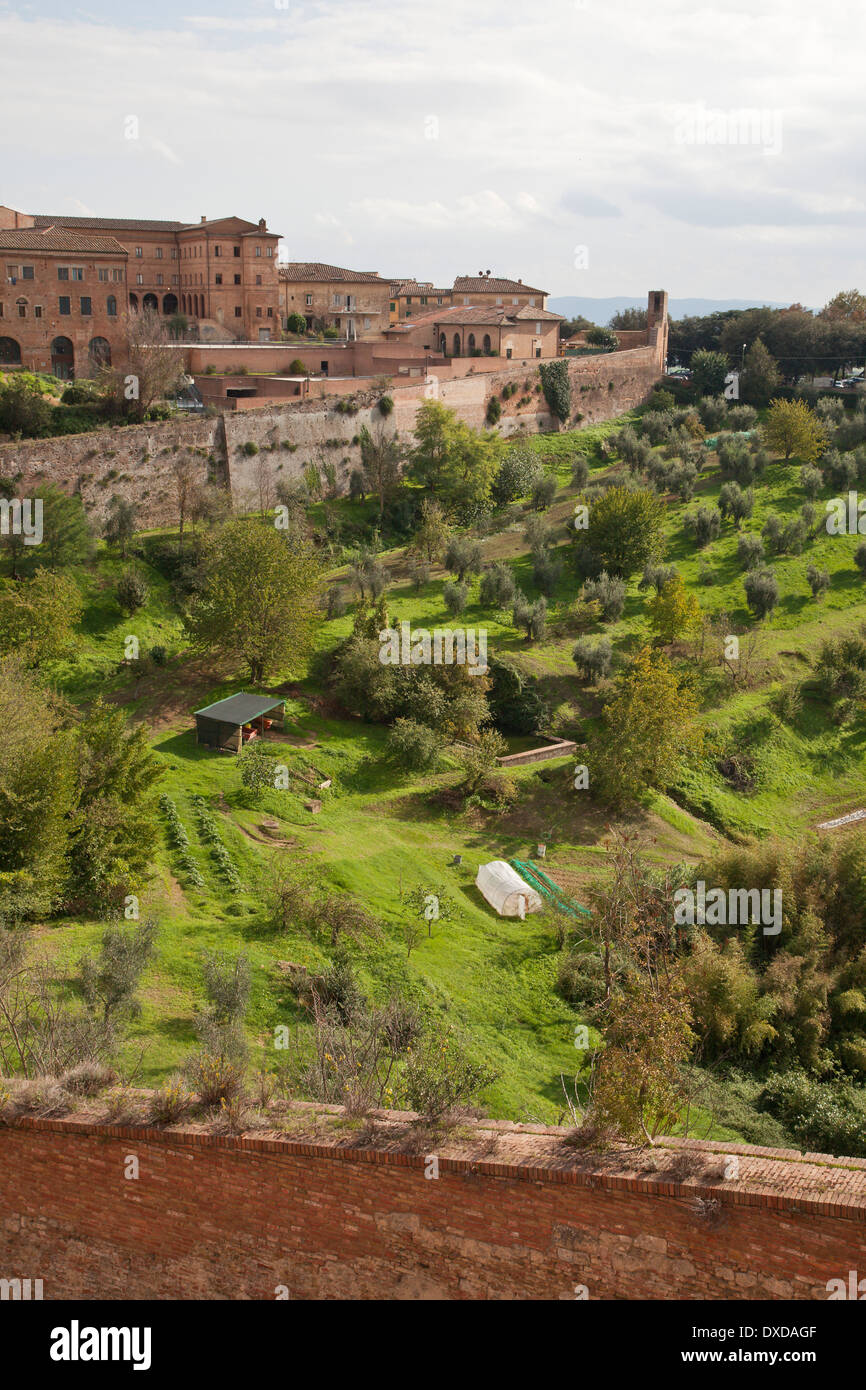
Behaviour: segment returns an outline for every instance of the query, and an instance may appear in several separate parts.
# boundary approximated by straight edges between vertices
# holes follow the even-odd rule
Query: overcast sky
[[[754,0],[701,6],[700,0],[229,0],[101,0],[5,4],[0,0],[0,203],[38,212],[195,220],[234,213],[267,222],[284,236],[284,258],[329,262],[449,285],[455,276],[489,268],[560,295],[638,294],[664,287],[674,296],[744,297],[821,305],[839,288],[865,287],[864,0]]]

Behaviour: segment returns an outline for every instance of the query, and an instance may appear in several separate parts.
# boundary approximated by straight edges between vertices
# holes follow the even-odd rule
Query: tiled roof
[[[36,215],[34,219],[37,227],[55,226],[68,228],[93,229],[105,228],[127,231],[179,231],[187,225],[179,221],[155,221],[140,219],[85,217],[58,215]]]
[[[544,322],[553,321],[559,322],[564,321],[564,316],[555,313],[551,311],[530,306],[523,306],[512,313],[511,317],[517,320],[535,320]]]
[[[376,272],[362,272],[320,263],[284,263],[279,266],[279,275],[281,280],[300,283],[311,282],[332,283],[336,282],[389,284]]]
[[[89,236],[64,228],[46,226],[42,227],[0,230],[0,249],[7,250],[68,252],[74,254],[97,253],[127,256],[127,251],[113,236]]]
[[[519,281],[482,276],[478,277],[463,276],[455,279],[453,289],[454,293],[483,293],[506,294],[525,293],[545,296],[548,292],[544,290],[534,288]]]
[[[450,296],[452,292],[450,287],[436,287],[429,283],[420,283],[416,281],[407,281],[399,283],[392,282],[392,297],[405,296]]]

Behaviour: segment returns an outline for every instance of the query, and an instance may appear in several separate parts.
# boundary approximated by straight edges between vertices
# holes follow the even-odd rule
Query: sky
[[[866,288],[865,4],[855,0],[819,7],[809,0],[732,0],[726,5],[689,0],[224,0],[89,0],[86,4],[0,2],[0,203],[31,212],[197,220],[233,214],[266,222],[284,237],[282,259],[314,260],[450,286],[455,276],[489,269],[560,296],[636,294],[663,287],[674,297],[743,298],[822,305],[840,288]]]

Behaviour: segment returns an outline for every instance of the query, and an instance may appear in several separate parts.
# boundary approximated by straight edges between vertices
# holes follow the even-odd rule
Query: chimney
[[[206,215],[201,215],[200,219],[201,223],[206,223],[207,219]]]
[[[518,284],[522,284],[522,278],[518,278]]]

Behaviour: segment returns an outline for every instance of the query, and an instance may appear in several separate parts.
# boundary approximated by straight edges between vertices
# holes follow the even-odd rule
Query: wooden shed
[[[223,750],[239,752],[243,745],[254,739],[265,737],[272,727],[283,728],[285,700],[255,693],[240,692],[195,712],[196,743]]]

